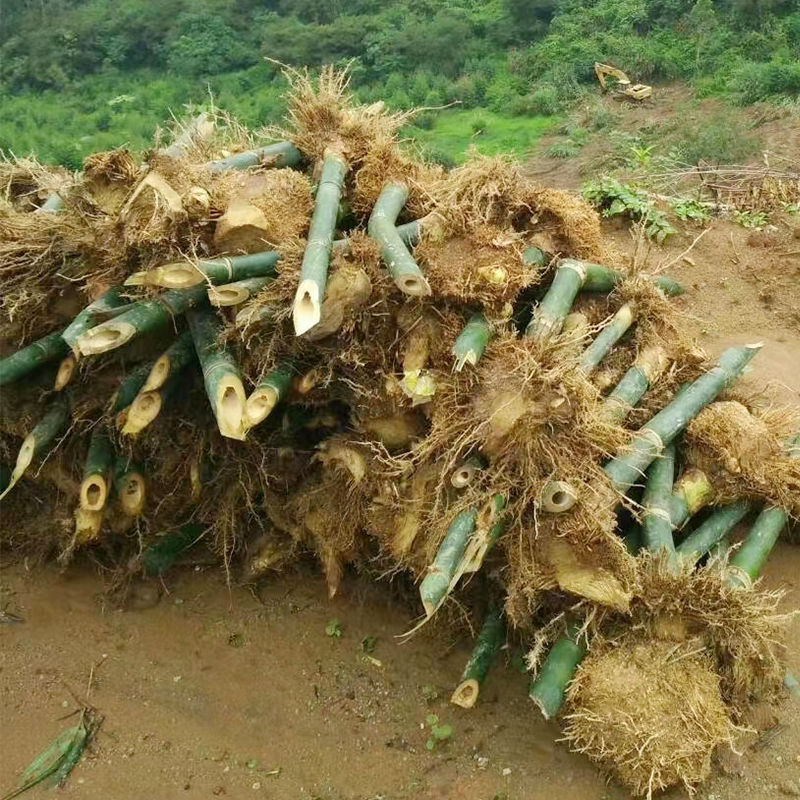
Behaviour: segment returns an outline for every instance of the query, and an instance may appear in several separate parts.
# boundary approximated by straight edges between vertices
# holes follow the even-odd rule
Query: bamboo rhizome
[[[244,416],[245,394],[240,372],[227,347],[219,342],[221,324],[214,311],[207,307],[189,310],[187,316],[198,359],[201,365],[206,391],[221,434],[226,437],[241,440],[245,438]]]
[[[242,170],[257,166],[264,166],[275,168],[297,167],[302,161],[302,154],[290,141],[282,141],[251,150],[233,154],[225,158],[209,162],[206,165],[210,170],[214,174],[230,170]]]
[[[496,656],[505,641],[506,635],[505,626],[502,613],[499,609],[491,609],[487,614],[478,636],[472,653],[462,674],[460,682],[451,697],[451,703],[466,708],[472,708],[477,701],[481,686],[485,680]]]
[[[687,562],[694,563],[710,551],[713,547],[727,536],[733,529],[749,512],[752,506],[747,500],[741,500],[716,510],[700,525],[685,538],[676,548],[677,553]]]
[[[643,500],[642,532],[644,545],[649,552],[665,550],[672,554],[675,549],[672,531],[673,527],[670,512],[675,471],[676,449],[672,442],[665,447],[663,453],[655,459],[648,469],[646,485]]]
[[[110,434],[104,424],[100,423],[95,426],[91,434],[89,446],[85,462],[83,479],[80,488],[79,496],[81,508],[90,511],[100,511],[105,507],[109,493],[112,464],[114,454]]]
[[[405,294],[418,297],[431,295],[431,288],[422,271],[412,256],[396,227],[396,220],[408,197],[408,188],[405,184],[389,182],[384,186],[375,204],[368,223],[368,235],[380,245],[382,258],[396,286]]]
[[[293,320],[295,333],[298,337],[313,327],[321,320],[321,304],[324,297],[333,239],[341,196],[348,165],[342,154],[329,147],[323,155],[322,171],[316,194],[315,204],[302,263],[300,279],[293,306]]]
[[[591,374],[605,357],[633,324],[635,320],[635,313],[634,304],[626,303],[616,312],[609,322],[587,348],[582,353],[578,367],[587,375]]]
[[[569,626],[567,634],[554,644],[541,667],[537,676],[532,682],[529,691],[529,696],[540,710],[545,718],[549,720],[557,714],[563,704],[569,684],[587,652],[583,637],[576,622]]]
[[[544,297],[536,308],[526,330],[526,336],[538,340],[543,340],[560,333],[562,329],[566,318],[570,312],[576,297],[581,288],[586,274],[584,263],[574,259],[564,259],[559,264],[552,283]]]
[[[604,401],[604,406],[607,416],[614,422],[621,423],[632,409],[637,406],[648,390],[663,374],[669,366],[670,360],[666,351],[660,346],[654,346],[643,349],[637,357],[635,362]]]
[[[286,362],[267,374],[258,384],[252,394],[247,398],[245,406],[245,422],[248,427],[254,427],[266,419],[280,402],[285,399],[290,390],[293,374],[293,364]]]
[[[61,332],[54,332],[40,339],[0,360],[0,387],[13,383],[39,367],[61,358],[68,352],[68,348],[61,336]]]

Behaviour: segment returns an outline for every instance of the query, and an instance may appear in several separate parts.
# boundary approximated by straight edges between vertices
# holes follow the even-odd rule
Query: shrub
[[[530,95],[529,106],[532,113],[547,116],[555,115],[559,112],[561,105],[556,87],[549,85],[543,85],[538,88]]]

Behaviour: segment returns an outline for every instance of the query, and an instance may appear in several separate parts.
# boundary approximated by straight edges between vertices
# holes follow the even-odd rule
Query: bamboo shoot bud
[[[114,486],[124,513],[131,517],[138,517],[143,512],[146,500],[146,484],[144,474],[138,466],[123,458],[117,458],[114,467]]]
[[[191,333],[187,330],[177,337],[170,346],[155,362],[150,370],[144,383],[139,391],[142,393],[156,390],[162,387],[172,375],[176,374],[195,359],[195,351]]]
[[[588,376],[600,363],[632,325],[635,319],[635,313],[633,305],[628,302],[618,310],[609,322],[582,354],[579,367]]]
[[[206,391],[221,434],[226,437],[241,440],[245,439],[244,420],[245,394],[240,373],[228,349],[218,341],[221,329],[221,325],[215,313],[210,308],[192,309],[187,315],[190,329],[199,361],[202,367]]]
[[[54,332],[0,360],[0,386],[5,386],[27,375],[38,367],[63,357],[69,351],[59,332]]]
[[[690,534],[676,547],[676,551],[687,561],[694,563],[707,553],[719,542],[730,533],[737,523],[741,521],[751,509],[751,504],[746,501],[739,501],[717,510]]]
[[[285,398],[289,391],[293,373],[291,364],[285,363],[266,375],[260,382],[252,394],[247,398],[245,406],[245,419],[247,427],[254,427],[266,419],[278,403]]]
[[[216,307],[225,307],[238,305],[248,300],[255,295],[273,279],[269,277],[255,277],[241,280],[217,286],[213,286],[208,289],[209,304]]]
[[[459,373],[467,363],[474,367],[480,359],[492,335],[491,327],[483,314],[479,313],[473,315],[457,338],[452,349],[452,353],[456,359],[454,368]]]
[[[321,319],[321,305],[325,292],[332,245],[338,210],[348,165],[341,154],[329,149],[324,154],[321,178],[317,190],[314,209],[301,269],[301,278],[293,305],[293,318],[295,335],[301,335],[316,325]]]
[[[420,593],[425,613],[429,617],[435,612],[447,594],[453,577],[466,549],[468,539],[474,531],[477,518],[477,510],[473,508],[459,513],[451,523],[446,534],[428,571],[420,586]]]
[[[59,395],[34,428],[23,441],[17,456],[16,464],[11,474],[9,482],[0,494],[0,501],[12,489],[24,474],[32,462],[34,458],[42,455],[66,429],[70,420],[70,405],[64,396]]]
[[[84,468],[84,474],[79,494],[81,508],[90,511],[101,511],[105,506],[109,492],[109,486],[113,456],[112,442],[108,431],[103,424],[97,424],[92,432]]]
[[[236,170],[241,170],[256,166],[266,166],[274,168],[296,167],[302,162],[302,154],[291,142],[283,141],[248,151],[240,152],[219,160],[208,162],[206,166],[215,174],[231,169]]]
[[[462,674],[460,683],[451,696],[451,703],[466,708],[470,708],[474,706],[479,696],[480,688],[486,677],[497,654],[505,641],[505,626],[503,621],[502,614],[499,610],[490,610],[487,614],[471,655]]]
[[[626,493],[641,476],[656,456],[687,426],[689,422],[725,388],[739,376],[747,364],[760,349],[761,344],[730,348],[724,352],[710,370],[687,387],[680,397],[674,400],[642,427],[627,452],[613,459],[605,466],[605,472],[611,479],[615,489],[621,493]]]
[[[530,686],[529,695],[547,720],[553,718],[558,712],[563,704],[568,686],[575,674],[580,663],[588,652],[574,623],[569,629],[567,635],[556,642],[543,663],[538,675]]]
[[[184,291],[166,291],[156,299],[139,301],[129,310],[117,317],[92,328],[78,338],[76,344],[82,355],[91,355],[106,352],[120,347],[139,334],[148,333],[166,325],[175,316],[179,316],[194,306],[207,302],[206,286],[200,284]]]
[[[560,262],[552,283],[544,297],[534,311],[532,318],[526,330],[526,336],[539,340],[543,340],[560,333],[566,318],[584,281],[585,269],[583,263],[574,259],[565,259]]]

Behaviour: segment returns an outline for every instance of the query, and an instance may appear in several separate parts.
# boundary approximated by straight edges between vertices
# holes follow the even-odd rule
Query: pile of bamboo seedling
[[[342,74],[326,69],[317,80],[291,72],[286,128],[253,135],[231,120],[201,115],[141,160],[124,150],[94,155],[77,176],[15,160],[0,168],[0,280],[2,287],[0,445],[5,546],[71,559],[83,549],[128,574],[161,575],[192,546],[208,546],[234,577],[252,582],[310,552],[318,559],[332,596],[349,564],[376,577],[409,576],[418,587],[421,623],[447,617],[456,604],[479,624],[475,648],[452,702],[472,707],[498,652],[509,642],[530,649],[532,712],[563,716],[566,738],[641,795],[672,784],[695,785],[708,775],[713,748],[729,743],[752,703],[776,695],[784,679],[777,598],[752,586],[789,517],[800,515],[800,426],[793,410],[762,409],[730,391],[760,346],[735,346],[710,363],[682,329],[677,282],[626,263],[603,239],[598,217],[581,199],[533,184],[510,159],[473,157],[450,173],[425,163],[397,135],[408,116],[353,102]],[[749,529],[740,546],[728,538],[744,522]]]

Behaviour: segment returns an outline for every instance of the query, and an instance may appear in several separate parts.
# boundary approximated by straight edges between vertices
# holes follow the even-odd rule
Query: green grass
[[[560,121],[558,117],[544,116],[507,116],[481,109],[453,109],[440,112],[434,116],[432,124],[424,128],[417,125],[409,126],[403,133],[414,138],[429,156],[446,164],[462,163],[471,147],[485,155],[508,153],[521,157],[530,153],[542,136]]]

